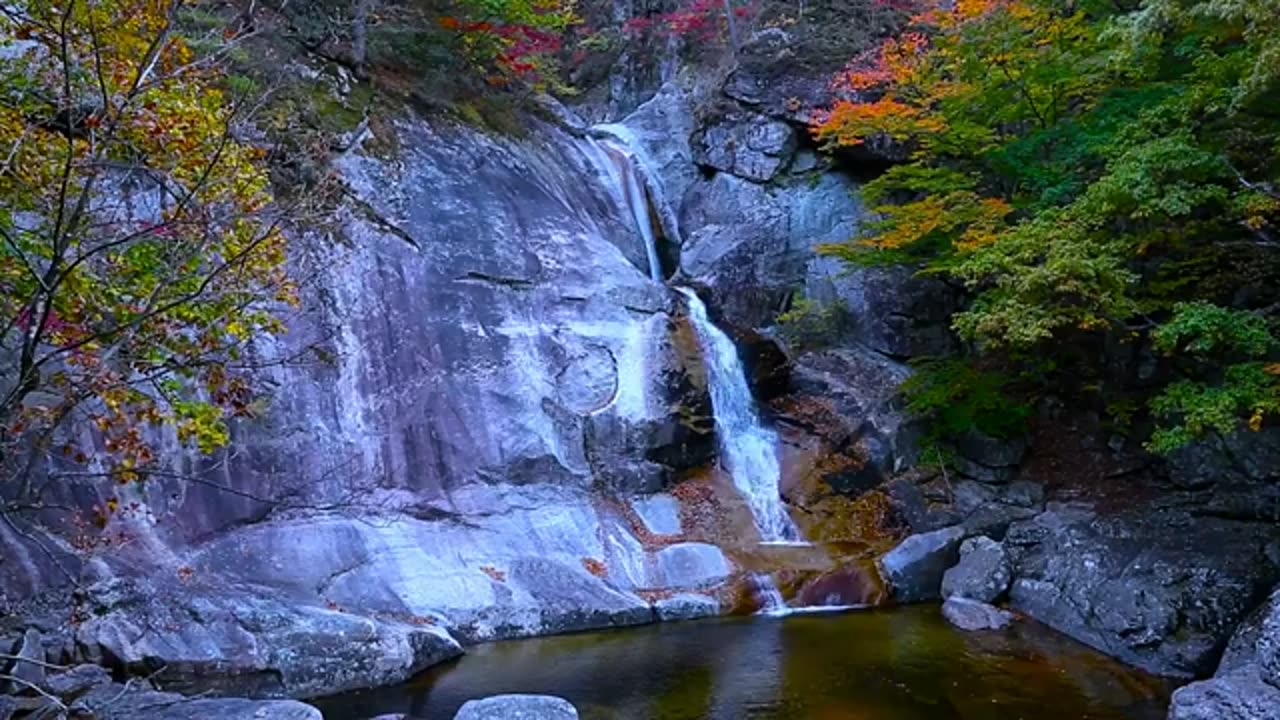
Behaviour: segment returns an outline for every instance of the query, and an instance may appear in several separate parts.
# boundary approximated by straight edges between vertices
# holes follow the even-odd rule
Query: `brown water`
[[[586,720],[1163,720],[1169,691],[1163,682],[1139,673],[1028,620],[1002,632],[962,633],[945,624],[936,605],[886,610],[700,621],[489,644],[472,648],[461,660],[433,669],[406,685],[339,697],[318,703],[328,720],[360,720],[384,713],[405,713],[416,720],[449,720],[466,699],[502,693],[558,694],[574,703]]]

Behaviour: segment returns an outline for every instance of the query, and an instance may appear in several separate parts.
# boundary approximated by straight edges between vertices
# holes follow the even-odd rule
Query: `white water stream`
[[[588,157],[601,175],[612,198],[619,208],[629,215],[644,244],[651,279],[660,283],[665,281],[657,248],[658,232],[650,210],[652,206],[644,177],[641,170],[641,160],[623,141],[613,136],[609,136],[588,141]]]
[[[777,454],[777,439],[774,433],[762,425],[757,415],[745,372],[733,341],[708,319],[706,307],[695,293],[687,288],[675,288],[686,297],[692,322],[704,355],[721,460],[736,486],[747,499],[763,542],[792,543],[799,541],[799,533],[782,504],[779,492],[780,466]]]

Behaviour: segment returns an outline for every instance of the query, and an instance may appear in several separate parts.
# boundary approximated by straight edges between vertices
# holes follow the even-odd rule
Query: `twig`
[[[0,675],[0,680],[7,680],[32,690],[55,704],[58,708],[64,712],[68,711],[67,706],[58,698],[32,683],[21,678],[10,675]]]
[[[54,664],[13,654],[0,653],[0,659],[13,660],[19,662],[24,662],[48,669],[63,670],[69,670],[70,666]]]

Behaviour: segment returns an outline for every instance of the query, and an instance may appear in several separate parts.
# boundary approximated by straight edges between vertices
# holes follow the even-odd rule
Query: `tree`
[[[1276,295],[1280,168],[1280,118],[1274,110],[1280,97],[1280,15],[1273,0],[1149,0],[1133,10],[1089,2],[1063,5],[1040,0],[961,0],[920,4],[908,30],[854,61],[840,83],[844,96],[814,126],[815,136],[835,149],[873,141],[895,143],[909,159],[867,186],[880,216],[856,242],[825,249],[851,262],[912,262],[961,280],[974,295],[970,306],[953,318],[954,328],[987,356],[1067,358],[1065,350],[1097,337],[1113,344],[1142,343],[1165,355],[1164,375],[1177,379],[1150,399],[1150,411],[1161,424],[1149,446],[1166,452],[1207,432],[1259,426],[1280,408],[1273,330],[1280,297]],[[1101,378],[1104,360],[1081,352],[1087,359],[1061,363],[1054,385],[1068,377]],[[1220,344],[1206,356],[1204,337],[1250,336],[1248,346]]]
[[[297,288],[285,270],[284,208],[272,202],[264,151],[238,138],[248,113],[224,71],[223,59],[248,33],[241,23],[219,26],[197,35],[181,31],[186,14],[199,9],[180,0],[16,0],[0,7],[0,37],[10,38],[0,49],[0,366],[0,474],[13,480],[3,494],[19,503],[38,496],[39,464],[55,456],[125,482],[138,480],[156,460],[152,441],[168,427],[181,441],[208,452],[228,441],[227,419],[254,414],[253,390],[247,374],[256,365],[251,346],[256,337],[283,332],[279,311],[297,302]],[[77,437],[62,431],[71,425],[96,429],[98,447],[79,446]]]

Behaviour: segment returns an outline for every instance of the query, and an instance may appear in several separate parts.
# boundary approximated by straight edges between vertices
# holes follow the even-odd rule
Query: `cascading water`
[[[788,608],[780,591],[769,575],[761,573],[753,573],[748,576],[748,581],[761,603],[759,614],[781,614],[787,612]]]
[[[747,499],[763,542],[797,542],[800,534],[782,505],[779,493],[780,466],[776,451],[777,437],[760,423],[742,364],[732,340],[709,320],[705,305],[690,288],[676,288],[686,297],[692,322],[704,355],[721,458],[735,485]]]
[[[591,139],[588,154],[593,163],[602,174],[607,187],[618,206],[630,215],[637,231],[644,243],[649,267],[649,275],[654,281],[663,282],[664,278],[657,247],[657,233],[650,212],[651,205],[635,154],[620,140],[610,136],[595,140]]]

